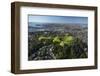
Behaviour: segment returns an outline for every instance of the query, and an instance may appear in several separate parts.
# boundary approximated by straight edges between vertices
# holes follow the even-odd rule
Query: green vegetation
[[[72,35],[68,33],[64,34],[59,34],[59,35],[55,33],[52,33],[48,32],[48,34],[44,34],[44,32],[38,32],[35,34],[30,34],[31,37],[29,39],[29,60],[45,60],[50,59],[48,60],[53,59],[68,59],[83,58],[87,58],[87,44],[83,42],[80,38],[75,37]]]

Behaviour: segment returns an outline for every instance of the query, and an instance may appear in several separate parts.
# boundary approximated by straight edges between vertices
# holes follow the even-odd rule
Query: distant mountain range
[[[67,30],[65,31],[72,30],[76,30],[74,29],[79,30],[85,28],[87,28],[87,24],[76,24],[72,23],[74,24],[70,23],[66,24],[60,23],[62,24],[58,23],[37,23],[29,22],[28,25],[29,32],[40,31],[63,31]]]

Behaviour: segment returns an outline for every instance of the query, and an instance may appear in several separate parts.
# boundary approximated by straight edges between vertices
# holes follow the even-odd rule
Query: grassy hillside
[[[28,36],[28,60],[45,60],[60,59],[70,59],[83,58],[87,58],[88,52],[88,47],[87,43],[88,39],[87,34],[87,27],[83,27],[79,25],[67,25],[63,24],[61,27],[61,24],[44,24],[44,27],[40,28],[39,26],[42,26],[40,25],[39,24],[36,32],[36,29],[34,32],[34,27],[28,27],[31,28],[31,31],[29,31]],[[45,29],[42,31],[38,31],[40,29]],[[43,24],[41,25],[43,26]],[[51,25],[53,26],[50,26]]]

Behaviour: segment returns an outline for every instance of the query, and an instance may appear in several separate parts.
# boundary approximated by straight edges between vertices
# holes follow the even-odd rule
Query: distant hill
[[[36,23],[30,22],[28,23],[29,25],[28,24],[29,32],[40,31],[63,31],[76,30],[82,30],[83,28],[87,28],[87,24],[73,24],[67,23],[69,24],[64,24],[60,23],[62,24],[58,23]]]

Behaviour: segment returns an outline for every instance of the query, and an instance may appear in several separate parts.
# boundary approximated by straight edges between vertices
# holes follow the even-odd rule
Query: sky
[[[72,23],[79,24],[77,23],[82,24],[88,24],[88,17],[82,17],[68,16],[53,16],[39,15],[29,15],[28,18],[28,22],[33,22],[46,23],[64,23],[64,24],[68,23]]]

